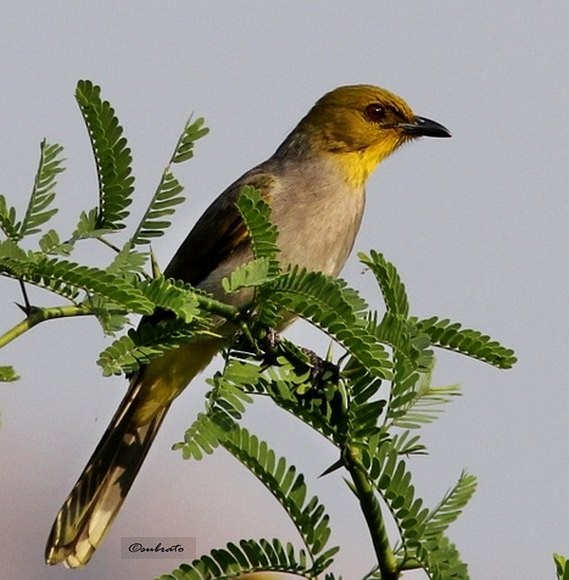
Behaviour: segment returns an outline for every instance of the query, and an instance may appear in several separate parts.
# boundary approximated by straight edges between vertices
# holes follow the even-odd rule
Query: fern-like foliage
[[[265,259],[269,261],[267,276],[274,277],[279,273],[280,269],[277,257],[279,252],[277,244],[278,236],[278,231],[276,227],[270,220],[270,207],[261,195],[260,191],[250,186],[244,186],[241,191],[237,201],[237,207],[246,225],[253,250],[254,255],[256,259]]]
[[[33,187],[24,217],[20,226],[19,237],[23,237],[40,232],[41,226],[57,213],[57,209],[50,207],[55,197],[55,188],[57,175],[63,171],[61,153],[64,148],[56,144],[50,145],[44,139],[40,146],[40,160]]]
[[[20,225],[17,220],[16,210],[13,206],[9,206],[5,196],[0,194],[0,227],[6,237],[10,240],[18,240],[19,238]]]
[[[42,226],[52,218],[57,212],[57,208],[51,207],[56,195],[55,191],[57,175],[64,170],[62,165],[63,161],[61,154],[64,148],[57,144],[50,144],[44,139],[40,145],[40,160],[26,210],[21,222],[17,220],[16,208],[9,206],[5,197],[0,194],[0,227],[9,240],[18,241],[27,236],[40,232]]]
[[[427,573],[430,580],[469,580],[468,567],[461,559],[458,551],[455,545],[444,535],[433,537],[428,537],[422,545],[416,550],[416,557],[422,568]]]
[[[461,324],[457,322],[453,323],[447,319],[441,319],[433,317],[428,319],[420,320],[414,318],[410,319],[420,331],[428,335],[434,345],[461,353],[488,363],[499,368],[510,369],[517,360],[512,349],[506,348],[486,335],[476,330],[462,328]]]
[[[123,135],[123,129],[120,124],[113,108],[108,101],[102,100],[100,87],[87,80],[80,80],[77,85],[75,95],[89,133],[92,148],[96,162],[99,190],[99,202],[97,214],[97,229],[119,230],[125,227],[124,221],[128,216],[128,208],[132,201],[134,179],[131,167],[132,159],[131,152]]]
[[[107,271],[113,274],[121,275],[132,280],[139,280],[145,278],[146,271],[146,267],[148,260],[148,253],[131,249],[125,246],[117,253],[112,261],[107,268]]]
[[[427,518],[425,530],[425,535],[435,537],[445,532],[449,525],[455,521],[473,495],[476,489],[477,481],[475,476],[462,472],[458,481],[453,488],[448,491],[436,507],[431,510]]]
[[[73,243],[66,241],[62,241],[57,231],[50,229],[39,239],[39,248],[44,254],[49,255],[69,256],[73,250]]]
[[[423,500],[415,496],[415,489],[411,481],[411,474],[406,465],[405,461],[392,445],[378,437],[374,437],[370,441],[367,449],[362,451],[362,460],[370,479],[386,501],[398,527],[402,542],[406,549],[415,548],[420,545],[420,540],[423,534],[429,511],[423,504]]]
[[[366,367],[362,366],[353,356],[344,367],[342,375],[347,382],[349,386],[351,396],[349,408],[349,436],[351,442],[366,444],[372,437],[380,435],[381,429],[381,423],[380,418],[384,412],[387,402],[386,398],[377,398],[376,394],[380,391],[383,381],[369,373]],[[347,441],[339,441],[343,444]]]
[[[204,118],[199,118],[194,121],[190,118],[185,124],[184,129],[177,142],[173,153],[167,166],[163,172],[157,188],[145,212],[128,243],[124,247],[129,252],[133,246],[149,244],[155,238],[162,236],[167,228],[171,225],[170,218],[175,212],[176,207],[185,201],[182,195],[184,187],[171,171],[171,166],[193,158],[195,142],[207,134],[209,130],[204,124]]]
[[[448,578],[467,580],[467,570],[456,549],[444,535],[444,531],[457,518],[475,490],[476,480],[473,476],[463,473],[456,484],[432,511],[424,507],[422,499],[416,497],[411,474],[399,452],[388,439],[372,438],[367,450],[363,452],[362,459],[370,478],[386,502],[398,528],[401,542],[395,553],[401,560],[400,568],[415,567],[417,561],[433,580],[441,580]]]
[[[11,273],[12,270],[18,270],[18,262],[26,262],[28,259],[28,253],[20,247],[15,241],[9,239],[0,242],[0,272],[5,273]]]
[[[224,548],[212,550],[210,554],[195,560],[190,565],[184,564],[169,574],[160,576],[157,580],[213,580],[238,578],[250,573],[261,572],[286,572],[310,579],[318,577],[306,564],[306,553],[302,550],[298,550],[290,543],[283,544],[279,539],[270,540],[262,539],[258,541],[250,539],[241,541],[237,544],[231,542]]]
[[[36,253],[23,254],[19,251],[17,256],[8,256],[0,260],[0,270],[71,299],[75,300],[82,291],[103,296],[114,302],[122,305],[126,310],[142,314],[151,314],[154,307],[153,303],[144,296],[141,290],[127,280],[101,269],[82,265],[63,259],[52,258]]]
[[[132,245],[142,245],[150,243],[152,239],[162,236],[171,223],[168,218],[175,213],[175,207],[182,203],[185,199],[181,195],[183,187],[176,177],[169,170],[165,170],[163,174],[158,187],[133,237]]]
[[[172,163],[178,164],[193,158],[194,152],[195,142],[209,133],[209,129],[205,125],[205,121],[201,116],[193,121],[191,116],[187,121],[181,136],[177,143],[172,159]]]
[[[174,349],[186,344],[197,337],[208,333],[201,324],[186,325],[180,320],[174,319],[165,321],[158,324],[143,323],[136,329],[130,329],[127,334],[116,340],[99,355],[98,364],[102,369],[104,376],[127,374],[128,375],[136,371],[142,366]]]
[[[340,343],[343,347],[373,374],[381,378],[389,378],[391,374],[389,356],[384,347],[360,319],[360,310],[365,303],[353,291],[345,292],[346,283],[317,272],[309,272],[295,268],[277,279],[271,286],[271,300],[279,304],[281,308],[308,320]]]
[[[569,580],[569,561],[563,556],[559,554],[554,554],[553,557],[556,568],[557,580]]]
[[[358,257],[363,264],[370,268],[376,279],[381,290],[387,311],[397,316],[407,317],[409,313],[409,304],[405,287],[394,265],[387,260],[382,254],[372,250],[368,256],[364,253],[359,253]]]
[[[185,432],[184,441],[175,443],[172,447],[173,450],[181,450],[184,459],[194,459],[199,461],[206,455],[212,454],[226,436],[229,431],[235,428],[235,423],[231,417],[223,411],[218,409],[212,410],[210,409],[208,413],[200,413],[192,424]]]
[[[398,364],[398,368],[403,368],[402,375],[396,376],[393,389],[394,394],[389,411],[390,425],[406,429],[416,429],[435,420],[443,410],[443,406],[451,401],[451,398],[461,395],[460,385],[451,385],[439,387],[431,386],[431,372],[405,374],[406,367]]]
[[[326,546],[330,536],[329,517],[325,512],[325,508],[315,496],[307,500],[307,488],[303,474],[298,473],[294,466],[288,466],[284,457],[277,458],[275,454],[264,441],[260,440],[244,428],[238,427],[231,431],[221,444],[246,466],[268,489],[277,499],[287,512],[298,531],[310,555],[321,555],[312,563],[319,573],[330,564],[330,558],[338,549],[323,551]]]
[[[244,288],[252,288],[262,286],[269,282],[272,278],[270,274],[270,260],[266,258],[257,258],[247,263],[237,267],[228,277],[222,280],[223,289],[229,293],[235,292]]]
[[[190,323],[200,314],[199,299],[200,294],[195,293],[191,287],[183,282],[167,279],[163,276],[142,282],[141,288],[145,296],[157,307],[172,312],[181,320],[186,323]]]

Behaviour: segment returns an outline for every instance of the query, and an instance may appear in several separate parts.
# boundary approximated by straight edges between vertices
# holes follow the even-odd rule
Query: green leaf
[[[200,315],[200,311],[198,298],[201,294],[188,285],[180,281],[165,278],[161,276],[153,279],[144,281],[141,286],[142,291],[147,298],[152,301],[155,306],[172,312],[186,323],[190,322]]]
[[[354,290],[345,291],[346,283],[342,280],[333,278],[318,272],[308,272],[295,267],[278,278],[270,286],[270,295],[266,298],[284,309],[308,320],[337,341],[353,356],[374,375],[381,378],[389,378],[391,374],[391,366],[388,354],[375,335],[368,331],[366,319],[361,317],[365,303]]]
[[[115,256],[111,264],[108,266],[107,271],[113,274],[117,274],[126,277],[133,277],[137,279],[145,272],[145,267],[148,260],[148,254],[127,248],[128,247],[123,247]]]
[[[21,378],[17,374],[15,370],[12,366],[0,365],[0,382],[13,382]]]
[[[44,138],[40,146],[40,160],[33,187],[25,214],[19,229],[19,234],[21,238],[41,231],[41,226],[57,213],[57,209],[50,207],[56,195],[55,190],[57,174],[65,170],[62,166],[63,160],[60,155],[64,148],[59,145],[49,145]]]
[[[175,443],[172,447],[173,450],[181,450],[184,459],[192,459],[201,460],[205,454],[212,454],[215,449],[219,446],[221,442],[236,425],[233,421],[224,411],[217,409],[211,410],[207,413],[199,413],[197,418],[186,431],[184,437],[184,441]]]
[[[123,329],[129,322],[129,313],[124,307],[99,295],[90,295],[87,300],[90,311],[96,316],[97,320],[100,324],[105,335],[112,336]]]
[[[417,559],[428,574],[429,578],[433,580],[469,580],[468,570],[466,565],[461,559],[459,553],[454,544],[450,542],[446,536],[442,535],[436,537],[432,537],[418,547],[418,549],[410,554]]]
[[[268,203],[264,200],[260,191],[250,186],[243,186],[236,203],[238,209],[246,225],[251,242],[254,258],[259,259],[264,258],[268,260],[269,264],[267,276],[271,278],[277,275],[280,271],[279,263],[277,258],[279,250],[277,243],[278,239],[278,231],[276,226],[270,221],[271,209]]]
[[[400,428],[415,429],[432,422],[439,416],[443,409],[443,405],[448,404],[454,397],[461,396],[461,390],[459,385],[451,385],[436,387],[431,386],[431,372],[418,374],[414,373],[406,376],[404,371],[402,375],[396,375],[396,383],[392,391],[393,395],[389,416],[393,419],[392,424]]]
[[[18,240],[20,237],[20,225],[17,221],[15,208],[8,206],[6,198],[2,195],[0,195],[0,227],[9,240]]]
[[[94,208],[88,211],[82,211],[72,236],[72,240],[80,240],[86,238],[92,238],[96,236],[97,228],[97,208]],[[106,232],[110,232],[113,230],[106,230]]]
[[[556,568],[557,580],[569,580],[569,563],[566,558],[559,554],[555,553],[553,556]]]
[[[304,578],[316,578],[317,574],[303,563],[306,557],[303,550],[298,551],[289,542],[285,545],[278,539],[269,540],[263,539],[258,541],[250,539],[240,541],[238,545],[234,543],[228,543],[225,548],[213,549],[209,554],[196,559],[191,564],[183,564],[169,574],[162,575],[156,580],[212,580],[238,578],[246,574],[252,574],[256,572],[279,572],[297,575]]]
[[[222,285],[225,292],[230,293],[235,292],[244,288],[249,288],[263,285],[271,280],[270,271],[270,262],[268,258],[264,257],[255,259],[238,267],[232,272],[230,276],[222,280]]]
[[[179,140],[172,158],[172,162],[177,164],[186,161],[193,157],[193,150],[196,141],[209,133],[209,129],[204,126],[205,121],[201,117],[192,122],[191,116],[186,124],[183,132]]]
[[[503,346],[489,337],[476,330],[461,328],[461,324],[457,322],[452,323],[447,319],[440,319],[436,317],[420,320],[411,317],[412,322],[416,324],[419,331],[428,335],[434,345],[461,353],[488,363],[499,368],[510,369],[516,361],[514,351]]]
[[[288,467],[283,457],[277,458],[266,442],[261,441],[247,430],[236,425],[220,443],[250,470],[269,490],[287,512],[294,524],[311,554],[317,554],[323,551],[330,537],[329,516],[324,512],[324,507],[315,496],[306,502],[307,489],[303,474],[298,474],[294,466]],[[325,566],[329,565],[332,560],[326,559]]]
[[[131,152],[123,135],[123,130],[110,103],[101,99],[100,92],[100,87],[87,80],[78,81],[76,92],[76,98],[88,130],[92,148],[95,157],[99,187],[99,204],[97,216],[97,228],[115,230],[125,228],[124,221],[129,215],[127,208],[131,204],[134,180],[131,167],[132,159]]]
[[[17,242],[11,239],[0,241],[0,271],[4,271],[2,268],[2,263],[4,258],[6,260],[6,264],[10,264],[10,259],[13,259],[17,261],[25,261],[29,258],[27,254],[17,243]]]
[[[0,270],[50,290],[72,300],[76,299],[81,289],[92,295],[101,295],[131,311],[142,314],[150,314],[153,310],[153,304],[142,293],[138,288],[125,279],[98,268],[85,266],[64,259],[50,258],[42,254],[32,253],[27,254],[16,251],[16,255],[2,257],[0,251]],[[14,251],[14,247],[4,246],[9,251]]]
[[[183,187],[174,175],[167,169],[166,169],[146,211],[135,231],[132,237],[132,245],[140,245],[149,244],[152,239],[162,236],[171,223],[167,218],[175,213],[175,207],[184,202],[184,197],[180,195],[183,190]]]
[[[371,437],[368,446],[362,450],[362,461],[374,486],[380,491],[388,506],[395,520],[404,545],[406,549],[415,548],[420,545],[429,511],[423,505],[422,499],[415,497],[415,489],[411,481],[411,472],[407,469],[405,460],[400,457],[398,451],[390,441],[378,436]]]
[[[58,233],[54,230],[50,229],[39,239],[39,247],[44,254],[69,256],[73,249],[73,243],[69,242],[62,242],[59,237]]]
[[[428,536],[434,536],[442,533],[447,529],[450,524],[456,520],[469,500],[470,500],[476,489],[477,481],[475,476],[462,472],[456,485],[448,491],[440,502],[429,514],[424,532]]]
[[[393,436],[391,441],[394,448],[397,450],[398,454],[407,456],[412,455],[426,455],[426,448],[420,441],[420,435],[411,435],[411,431],[406,430]]]
[[[405,288],[394,265],[385,259],[383,255],[372,250],[369,257],[363,253],[358,254],[360,261],[371,269],[380,287],[388,312],[392,314],[407,317],[409,312],[409,305]]]
[[[127,374],[137,371],[140,367],[172,350],[189,342],[196,337],[206,333],[200,325],[186,325],[180,321],[175,319],[163,322],[157,325],[143,322],[136,330],[130,329],[127,334],[116,340],[100,354],[97,363],[102,369],[105,376]]]

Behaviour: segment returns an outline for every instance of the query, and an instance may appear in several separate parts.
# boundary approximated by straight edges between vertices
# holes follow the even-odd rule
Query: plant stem
[[[364,467],[362,463],[360,450],[354,446],[347,445],[343,454],[343,461],[351,476],[354,486],[354,490],[358,498],[370,532],[380,571],[382,580],[395,580],[400,577],[398,566],[390,544],[378,500],[369,481]]]
[[[38,324],[47,320],[66,317],[89,315],[93,314],[89,307],[80,305],[69,305],[64,306],[41,308],[31,308],[30,314],[22,321],[0,336],[0,349],[23,334]]]

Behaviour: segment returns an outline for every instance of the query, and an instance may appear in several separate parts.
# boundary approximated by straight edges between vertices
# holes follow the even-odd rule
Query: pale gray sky
[[[552,551],[569,554],[568,455],[567,246],[569,4],[565,1],[475,2],[327,1],[295,2],[59,2],[15,2],[3,7],[0,22],[0,128],[0,191],[22,206],[31,186],[41,138],[64,144],[68,170],[60,179],[58,225],[69,229],[78,211],[93,205],[97,190],[87,137],[72,94],[77,80],[86,77],[99,84],[116,108],[133,150],[137,190],[134,212],[142,210],[189,112],[205,116],[212,133],[197,148],[196,158],[178,171],[190,197],[167,236],[154,245],[164,265],[203,209],[231,181],[270,154],[321,93],[344,83],[374,83],[401,94],[418,113],[444,123],[454,135],[452,140],[423,140],[403,149],[381,166],[369,184],[367,213],[356,246],[358,250],[380,249],[399,267],[416,314],[447,316],[484,331],[516,350],[520,361],[512,371],[502,372],[460,356],[442,353],[437,368],[437,383],[461,382],[465,395],[450,407],[440,421],[424,430],[432,454],[415,462],[417,491],[434,503],[466,468],[479,477],[479,490],[451,533],[475,580],[553,579]],[[106,343],[95,321],[84,319],[43,324],[2,352],[1,363],[14,363],[24,378],[17,384],[0,386],[0,567],[2,578],[70,579],[74,572],[43,565],[43,549],[54,515],[82,469],[124,392],[124,380],[102,378],[94,361]],[[185,462],[169,450],[201,407],[204,388],[200,379],[175,404],[112,531],[81,578],[139,579],[171,570],[177,561],[149,560],[140,563],[120,559],[121,536],[195,536],[200,553],[242,537],[294,537],[293,531],[262,486],[222,451],[202,462]],[[360,577],[373,563],[372,549],[357,505],[338,472],[309,486],[329,507],[336,541],[343,547],[334,569],[350,580]],[[295,421],[264,407],[252,413],[250,425],[312,476],[335,460],[333,449]],[[19,320],[17,285],[1,280],[2,331]],[[343,275],[380,308],[373,282],[353,257]],[[82,256],[99,264],[108,256],[92,245]],[[301,326],[290,334],[307,345],[313,337]],[[50,296],[38,293],[37,302],[50,304]]]

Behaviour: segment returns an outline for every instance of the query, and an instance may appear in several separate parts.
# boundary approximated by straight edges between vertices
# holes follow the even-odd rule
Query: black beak
[[[451,134],[447,128],[437,122],[417,115],[412,123],[403,123],[399,125],[405,134],[414,137],[424,136],[429,137],[445,137],[443,138],[451,137]]]

